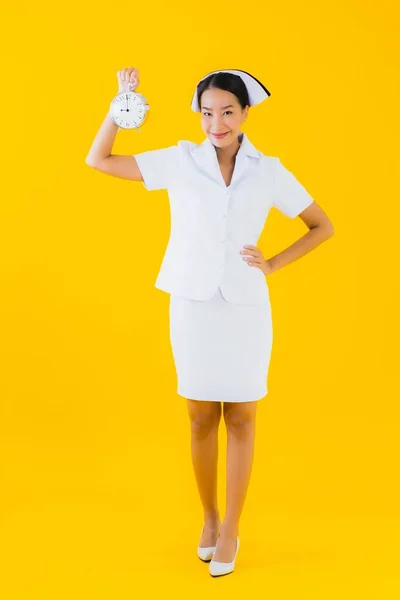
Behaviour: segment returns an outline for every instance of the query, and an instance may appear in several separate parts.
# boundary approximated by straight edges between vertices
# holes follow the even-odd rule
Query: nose
[[[219,131],[220,128],[223,123],[223,118],[218,115],[213,120],[213,125],[214,131]]]
[[[216,120],[212,122],[211,130],[212,132],[217,134],[221,133],[223,133],[227,130],[226,129],[222,120]]]

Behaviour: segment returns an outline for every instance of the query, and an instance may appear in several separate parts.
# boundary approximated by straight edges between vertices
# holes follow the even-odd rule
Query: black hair
[[[207,90],[213,88],[218,88],[230,92],[236,96],[243,110],[250,102],[247,87],[241,78],[236,74],[221,72],[210,75],[199,83],[197,87],[197,99],[200,108],[201,104],[200,102],[202,93]]]

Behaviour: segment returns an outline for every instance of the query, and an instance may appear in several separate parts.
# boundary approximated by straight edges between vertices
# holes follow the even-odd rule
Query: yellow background
[[[3,10],[2,57],[2,192],[0,221],[1,407],[1,592],[4,599],[123,598],[262,598],[369,598],[390,599],[399,597],[399,315],[399,152],[399,16],[395,1],[263,2],[249,3],[49,3],[19,2]],[[308,255],[268,277],[274,320],[274,342],[268,381],[269,393],[258,405],[255,460],[240,527],[241,547],[233,576],[213,580],[195,553],[204,520],[190,459],[190,429],[185,400],[176,394],[176,375],[169,342],[168,319],[169,296],[153,287],[169,236],[170,218],[166,191],[147,192],[141,184],[104,175],[86,165],[84,160],[117,90],[117,71],[130,65],[140,68],[140,90],[150,102],[151,114],[141,131],[119,131],[112,153],[127,154],[168,146],[180,139],[204,140],[199,115],[189,109],[196,82],[212,69],[239,68],[256,75],[272,93],[267,101],[253,108],[243,129],[263,153],[280,157],[327,213],[335,226],[335,236]],[[273,209],[259,243],[267,259],[307,232],[299,218],[292,221]],[[220,426],[219,492],[221,517],[225,507],[225,428]]]

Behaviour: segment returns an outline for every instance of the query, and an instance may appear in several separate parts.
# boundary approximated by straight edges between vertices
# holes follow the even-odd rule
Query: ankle
[[[217,513],[213,513],[205,513],[204,516],[204,522],[207,523],[218,525],[221,523],[220,515]]]

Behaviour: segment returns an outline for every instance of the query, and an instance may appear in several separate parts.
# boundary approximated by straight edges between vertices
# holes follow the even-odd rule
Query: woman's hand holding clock
[[[139,84],[139,70],[130,66],[127,68],[117,71],[118,87],[118,92],[111,102],[109,112],[110,116],[114,122],[119,128],[128,130],[137,129],[139,133],[141,127],[147,120],[150,107],[144,95],[135,91]]]
[[[118,93],[124,92],[135,91],[139,84],[139,70],[130,66],[130,67],[117,71],[118,86],[119,85]]]
[[[251,255],[247,257],[245,256],[241,258],[246,261],[249,266],[256,267],[258,268],[266,275],[272,272],[272,268],[270,264],[269,260],[265,259],[261,251],[258,247],[251,245],[244,245],[242,250],[239,252],[242,254],[246,254]]]

